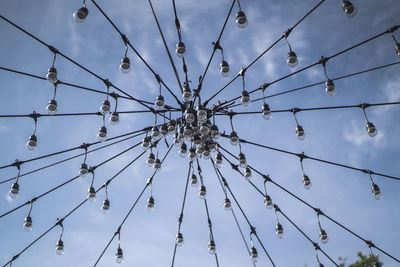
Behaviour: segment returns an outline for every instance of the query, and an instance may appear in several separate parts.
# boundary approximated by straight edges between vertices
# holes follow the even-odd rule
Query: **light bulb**
[[[24,230],[28,232],[32,230],[32,218],[30,216],[26,216],[28,217],[25,217],[23,226]]]
[[[264,198],[264,203],[267,209],[272,209],[273,205],[272,198],[268,195],[267,194]]]
[[[57,104],[56,99],[55,101],[54,99],[49,101],[47,107],[46,105],[46,110],[48,114],[53,115],[57,113]]]
[[[291,50],[288,54],[287,59],[287,64],[291,67],[293,68],[297,66],[298,64],[298,59],[296,53],[292,51]]]
[[[124,259],[123,252],[121,248],[119,247],[118,246],[116,253],[115,260],[116,258],[116,263],[121,264],[119,263],[123,263]]]
[[[296,127],[296,135],[298,139],[302,141],[303,140],[305,139],[305,132],[302,126],[298,125]]]
[[[215,167],[219,168],[223,167],[223,159],[221,154],[219,153],[217,153],[215,157],[214,163],[215,165]]]
[[[168,134],[168,126],[167,124],[163,124],[161,127],[161,128],[160,132],[163,137],[166,137]]]
[[[147,211],[152,212],[155,210],[155,204],[153,196],[150,196],[150,197],[147,202],[146,205]]]
[[[169,122],[168,125],[168,133],[169,135],[173,135],[174,131],[175,133],[176,127],[176,122],[173,120]]]
[[[204,143],[203,143],[199,145],[198,145],[196,149],[196,153],[197,153],[199,157],[201,157],[203,153],[204,149]]]
[[[183,142],[180,146],[179,153],[180,157],[185,158],[187,153],[187,145],[184,143]]]
[[[311,181],[307,175],[305,174],[303,174],[302,179],[303,184],[305,189],[309,190],[310,189],[312,185]]]
[[[216,246],[214,241],[212,240],[209,241],[208,249],[210,254],[214,255],[216,252]]]
[[[58,81],[57,76],[57,69],[54,67],[52,67],[48,69],[48,74],[47,72],[46,78],[47,80],[54,84]]]
[[[190,147],[188,154],[187,152],[187,157],[191,160],[195,159],[197,156],[196,150],[193,146],[191,149]]]
[[[370,137],[374,137],[378,134],[378,130],[376,128],[373,123],[369,122],[367,122],[366,127],[367,132]]]
[[[373,183],[371,187],[371,189],[375,199],[378,200],[380,200],[381,199],[383,195],[378,185],[374,183]]]
[[[241,168],[245,168],[247,167],[247,163],[245,155],[242,153],[240,153],[238,158],[239,164],[239,165]]]
[[[217,152],[217,146],[216,142],[212,141],[209,141],[208,146],[210,150],[210,152],[214,153]]]
[[[86,163],[82,163],[79,170],[79,175],[82,179],[83,178],[87,177],[89,171],[88,169],[88,165]]]
[[[173,143],[175,146],[179,146],[181,143],[180,139],[179,138],[179,134],[176,132],[174,135]]]
[[[192,187],[197,187],[198,185],[198,179],[196,175],[194,174],[192,174],[190,179],[190,183]]]
[[[230,211],[232,209],[231,206],[231,202],[229,198],[225,198],[223,205],[223,206],[226,211]]]
[[[208,146],[206,145],[204,148],[203,153],[202,151],[202,156],[204,160],[208,160],[210,159],[210,155],[211,153]]]
[[[30,135],[26,144],[27,148],[32,151],[36,149],[38,145],[37,144],[37,139],[36,135],[31,135],[31,137]]]
[[[252,177],[251,169],[248,167],[247,166],[244,170],[244,176],[246,179],[246,180],[250,181]]]
[[[185,119],[187,123],[191,123],[195,121],[195,117],[193,109],[189,108],[188,107],[185,111]]]
[[[236,132],[234,131],[232,131],[229,137],[230,139],[231,146],[232,145],[238,145],[239,143],[239,138]]]
[[[110,101],[106,99],[106,100],[103,101],[100,107],[100,110],[101,114],[105,115],[105,114],[109,113],[110,109]]]
[[[19,194],[19,186],[18,182],[14,182],[16,183],[13,183],[9,192],[8,195],[11,199],[15,199],[18,198]]]
[[[199,134],[196,134],[194,135],[192,140],[195,145],[200,145],[202,142],[202,140]]]
[[[241,105],[246,107],[250,105],[251,103],[250,96],[248,92],[244,90],[242,91],[241,100]]]
[[[165,105],[164,98],[162,95],[158,95],[160,96],[157,96],[154,106],[156,110],[160,110],[164,108]]]
[[[121,72],[125,74],[129,73],[131,69],[130,60],[128,57],[124,57],[121,61],[119,68]]]
[[[110,203],[109,199],[105,199],[102,204],[101,209],[104,214],[108,214],[110,210]]]
[[[279,223],[277,223],[276,228],[276,234],[279,239],[282,239],[284,237],[284,233],[282,225]]]
[[[220,72],[222,76],[227,77],[230,75],[230,68],[228,63],[224,60],[220,63]]]
[[[142,140],[141,147],[144,151],[147,151],[150,145],[150,144],[149,140],[150,141],[148,137],[144,137]]]
[[[238,11],[236,15],[236,23],[239,28],[245,28],[248,24],[248,23],[245,13],[242,11]]]
[[[154,139],[156,141],[160,140],[162,136],[161,135],[158,127],[156,126],[155,125],[152,129],[151,134],[152,139]]]
[[[176,243],[178,247],[182,247],[184,244],[184,239],[182,233],[178,232],[176,236]]]
[[[322,243],[324,244],[328,243],[329,239],[329,238],[325,230],[321,229],[320,228],[319,236]]]
[[[99,141],[100,142],[104,142],[107,138],[107,128],[104,126],[102,126],[99,130],[98,135],[97,133],[97,137]]]
[[[395,47],[396,54],[400,57],[400,43],[396,42]]]
[[[259,259],[257,250],[253,245],[250,250],[250,256],[251,260],[253,263],[257,263]]]
[[[80,23],[84,22],[87,17],[89,12],[87,8],[86,7],[82,7],[77,10],[77,11],[73,13],[73,18],[76,22]]]
[[[344,11],[347,16],[347,17],[352,18],[356,16],[358,12],[357,8],[349,1],[344,0],[342,4],[343,11]]]
[[[146,163],[148,167],[152,167],[154,165],[155,161],[155,155],[151,152],[148,156],[146,162]]]
[[[211,127],[211,135],[214,140],[216,140],[219,138],[220,132],[219,134],[219,129],[217,125],[213,124]]]
[[[334,83],[331,79],[328,79],[325,83],[325,91],[326,95],[330,96],[334,96],[336,93],[336,89]]]
[[[156,171],[160,171],[162,166],[160,159],[157,158],[154,163],[153,167],[155,170]]]
[[[184,130],[183,134],[186,139],[186,140],[190,140],[193,136],[193,131],[192,127],[188,124],[186,124],[184,128]]]
[[[200,133],[203,137],[207,137],[211,130],[206,124],[205,124],[201,126],[200,129]]]
[[[186,51],[185,44],[181,41],[177,43],[175,53],[176,53],[178,57],[182,58],[186,55]]]
[[[57,241],[56,246],[56,254],[58,255],[62,255],[64,252],[64,244],[62,240],[61,239]]]
[[[206,187],[203,185],[201,186],[200,187],[198,195],[200,199],[204,200],[206,197]]]
[[[204,109],[203,105],[199,104],[196,108],[197,116],[198,121],[201,123],[205,122],[207,119],[207,112],[205,108]]]
[[[112,125],[116,125],[118,124],[120,120],[119,119],[119,113],[114,111],[115,112],[112,112],[110,117],[109,120],[110,124]]]
[[[183,90],[182,97],[185,101],[185,102],[189,102],[192,98],[192,94],[190,89],[188,85],[185,85]]]
[[[262,106],[262,115],[263,119],[269,120],[271,117],[271,111],[269,105],[266,103],[265,102]]]
[[[94,187],[92,185],[88,190],[87,199],[91,202],[95,202],[96,200],[96,191]]]

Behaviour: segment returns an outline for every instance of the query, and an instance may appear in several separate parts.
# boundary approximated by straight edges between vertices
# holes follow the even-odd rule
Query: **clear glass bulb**
[[[73,18],[77,23],[81,23],[85,21],[89,12],[87,8],[86,7],[82,7],[77,10],[77,11],[73,13]]]
[[[356,7],[349,1],[343,1],[342,7],[344,11],[348,18],[353,18],[357,15],[358,11]]]
[[[208,246],[209,252],[212,256],[213,255],[216,253],[216,246],[214,241],[212,240],[211,239]]]
[[[272,209],[273,205],[273,203],[271,197],[268,195],[267,194],[264,198],[264,203],[267,209]]]
[[[182,42],[178,42],[176,46],[176,48],[175,52],[178,57],[182,58],[186,55],[186,51],[185,44]]]
[[[99,111],[102,112],[100,113],[104,115],[110,112],[111,105],[109,100],[104,100],[101,105]]]
[[[46,105],[46,110],[49,115],[53,115],[57,113],[57,104],[56,99],[55,101],[54,99],[49,101],[47,107]]]
[[[102,204],[101,209],[104,214],[108,214],[110,211],[110,203],[109,199],[105,199]]]
[[[151,135],[152,139],[154,139],[156,141],[160,140],[162,136],[161,135],[159,130],[158,127],[154,126],[152,129]]]
[[[375,199],[378,200],[382,199],[383,195],[383,194],[378,185],[374,183],[373,183],[371,187],[371,189]]]
[[[147,211],[150,212],[154,212],[155,208],[155,205],[154,198],[151,196],[148,200],[146,204]]]
[[[25,217],[23,226],[24,230],[28,232],[32,230],[32,218],[30,216],[26,216],[28,217]]]
[[[119,67],[120,71],[125,74],[129,73],[131,69],[130,59],[128,57],[124,57],[121,61],[121,63]]]
[[[378,130],[376,128],[373,123],[369,122],[367,122],[366,128],[367,132],[370,137],[374,137],[378,134]]]
[[[220,168],[224,167],[223,166],[223,162],[222,155],[219,153],[217,153],[215,157],[214,163],[215,165],[215,167]]]
[[[204,200],[206,197],[206,187],[202,185],[200,188],[199,193],[199,195],[198,193],[200,199]]]
[[[149,167],[153,167],[153,166],[155,162],[155,155],[152,153],[151,152],[148,156],[148,157],[146,161],[147,166]]]
[[[58,255],[62,255],[64,252],[64,244],[62,240],[61,239],[57,241],[56,246],[56,254]]]
[[[83,178],[87,177],[88,173],[89,172],[88,167],[86,163],[82,163],[80,168],[79,171],[79,175],[82,179]]]
[[[325,230],[321,229],[319,233],[319,236],[322,243],[324,244],[328,243],[329,239],[329,238]]]
[[[291,50],[288,54],[287,59],[287,64],[291,67],[293,68],[297,66],[298,64],[298,59],[296,53],[292,51]]]
[[[395,47],[396,54],[400,57],[400,43],[396,42]]]
[[[247,91],[243,90],[242,92],[241,101],[241,105],[245,107],[246,107],[250,106],[251,102],[249,93]]]
[[[150,143],[149,140],[150,139],[146,137],[142,139],[142,141],[141,148],[145,151],[147,151],[149,147]]]
[[[252,176],[251,169],[248,167],[247,166],[244,170],[244,177],[247,179],[245,180],[251,181]]]
[[[154,106],[156,110],[162,110],[164,108],[165,104],[164,97],[161,95],[159,95],[156,99]]]
[[[36,135],[31,135],[28,139],[27,143],[26,144],[27,148],[32,151],[36,149],[37,149],[38,145],[37,144],[37,139]]]
[[[178,232],[176,236],[176,243],[178,247],[182,247],[184,244],[184,239],[182,233]]]
[[[107,128],[104,126],[102,126],[99,130],[98,135],[97,133],[97,138],[99,142],[104,142],[107,138]]]
[[[197,187],[198,185],[198,180],[196,175],[194,174],[192,174],[190,179],[190,183],[192,187]]]
[[[336,93],[336,89],[334,83],[331,79],[328,79],[325,84],[325,91],[326,95],[330,96],[334,96]]]
[[[279,223],[277,223],[276,228],[276,234],[279,239],[285,238],[284,237],[284,233],[282,225]]]
[[[92,185],[88,190],[87,199],[91,202],[95,202],[96,200],[96,191],[94,187]]]
[[[15,199],[18,198],[19,194],[19,186],[18,182],[14,182],[16,183],[13,183],[9,192],[8,195],[11,199]]]
[[[109,120],[109,121],[111,125],[115,125],[119,124],[119,116],[118,112],[112,112],[110,117]]]
[[[259,260],[259,258],[257,250],[254,246],[250,249],[250,256],[251,260],[253,263],[257,263]]]
[[[244,12],[242,11],[238,11],[236,15],[236,23],[239,28],[243,28],[242,29],[247,27],[248,23],[248,21]]]
[[[262,106],[262,115],[263,119],[268,120],[271,118],[271,111],[269,105],[266,103],[265,102]]]
[[[161,170],[162,166],[160,159],[157,158],[154,163],[153,167],[156,172],[157,170],[157,172]]]
[[[302,126],[298,125],[297,127],[296,125],[296,133],[297,139],[303,141],[305,138],[305,132]]]
[[[239,164],[240,167],[242,168],[246,168],[247,166],[247,161],[245,155],[242,153],[240,153],[238,158]]]
[[[121,248],[119,247],[118,247],[115,258],[116,259],[116,263],[120,264],[123,263],[124,259],[123,252]]]
[[[220,64],[220,72],[222,76],[227,77],[230,75],[230,69],[229,64],[225,61],[223,60]]]
[[[228,211],[230,211],[232,209],[231,206],[231,202],[229,198],[226,198],[224,201],[223,205],[225,210]]]
[[[309,190],[312,186],[312,185],[311,181],[307,175],[303,174],[302,179],[303,184],[305,189]]]
[[[239,138],[236,132],[234,130],[230,135],[230,141],[231,145],[238,145],[240,140],[239,139]]]
[[[47,80],[54,84],[58,81],[57,74],[57,69],[54,67],[52,67],[48,69],[48,74],[47,72],[46,78]]]

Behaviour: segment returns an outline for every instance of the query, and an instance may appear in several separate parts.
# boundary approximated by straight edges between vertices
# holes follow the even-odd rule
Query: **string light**
[[[57,241],[55,250],[57,255],[62,255],[64,252],[64,243],[62,239],[62,238],[64,231],[63,220],[61,219],[59,219],[57,223],[61,228],[62,230],[58,241]]]
[[[358,11],[356,7],[349,1],[345,0],[343,0],[342,5],[343,10],[347,16],[349,18],[353,18],[357,15]]]
[[[120,264],[123,263],[124,259],[123,251],[120,246],[120,230],[118,230],[118,245],[115,256],[116,263]]]
[[[183,98],[185,102],[187,102],[191,101],[192,97],[192,93],[188,83],[185,82],[184,84],[184,88],[182,94],[182,98]]]
[[[181,41],[177,43],[175,52],[178,57],[183,58],[185,55],[186,57],[186,49],[185,44]]]
[[[127,56],[128,50],[128,46],[127,41],[126,43],[124,38],[125,47],[126,47],[124,56],[121,60],[121,62],[119,68],[122,73],[125,74],[129,73],[131,69],[131,64],[130,60]]]
[[[32,230],[32,226],[33,222],[32,220],[31,213],[33,204],[34,203],[30,201],[30,209],[28,215],[25,217],[23,225],[23,229],[28,232]]]
[[[331,80],[327,74],[326,64],[328,59],[321,57],[321,61],[320,61],[323,67],[325,76],[327,80],[326,79],[325,86],[325,91],[326,95],[330,96],[334,96],[336,93],[336,89],[333,80]]]
[[[395,43],[395,50],[396,54],[400,57],[400,44],[397,40],[394,34],[394,32],[392,32],[392,37]]]
[[[190,183],[192,187],[197,187],[198,185],[198,180],[197,176],[193,173],[190,178]]]
[[[18,170],[18,172],[16,180],[11,186],[11,190],[10,188],[8,195],[10,199],[14,199],[18,198],[19,194],[20,187],[18,182],[20,175],[20,165],[18,160],[16,160],[16,166]]]
[[[298,64],[299,63],[298,60],[296,53],[293,51],[291,46],[287,38],[288,38],[291,32],[291,29],[289,29],[285,32],[284,37],[284,38],[288,46],[289,50],[289,52],[287,56],[287,63],[290,67],[295,68]]]
[[[300,125],[299,124],[297,119],[296,114],[298,111],[297,107],[296,109],[295,107],[292,111],[296,124],[296,129],[295,127],[296,133],[296,135],[299,140],[302,141],[305,139],[305,132],[302,126]]]
[[[184,245],[184,241],[183,234],[180,232],[178,232],[176,236],[176,244],[178,247],[182,247]]]
[[[47,106],[46,107],[46,111],[49,113],[47,114],[53,115],[57,113],[57,101],[55,99],[56,95],[57,83],[55,83],[54,86],[54,94],[53,99],[52,99],[49,101]]]
[[[154,153],[151,152],[151,154],[150,152],[147,158],[146,163],[148,167],[153,167],[153,166],[155,162],[155,157]]]
[[[104,142],[107,138],[107,128],[104,126],[102,126],[99,130],[98,135],[97,133],[97,137],[99,141],[100,142]],[[104,121],[104,117],[103,115],[103,119]]]
[[[30,136],[29,137],[27,142],[26,145],[28,149],[29,150],[33,151],[33,150],[37,149],[38,145],[38,139],[36,135],[37,125],[37,120],[38,116],[36,112],[34,110],[32,114],[31,115],[31,116],[34,120],[34,131],[32,135]]]
[[[369,136],[371,137],[375,137],[378,133],[378,131],[373,123],[369,121],[369,120],[366,114],[365,110],[368,106],[368,104],[362,104],[361,107],[363,111],[364,116],[366,120],[366,130]]]
[[[206,192],[206,187],[203,185],[201,185],[199,191],[198,195],[200,199],[204,200],[206,198],[207,190]]]
[[[156,110],[160,110],[164,109],[165,105],[164,97],[161,93],[161,80],[159,76],[156,76],[158,84],[159,84],[159,94],[156,98],[154,105],[154,107]]]
[[[46,77],[46,79],[50,82],[54,84],[57,83],[58,79],[57,74],[57,70],[54,65],[55,64],[56,56],[58,54],[54,53],[53,61],[52,65],[48,70]]]
[[[86,6],[86,0],[84,0],[83,3],[83,7],[79,8],[77,11],[73,13],[73,18],[77,23],[81,23],[85,21],[88,15],[89,11]]]
[[[276,227],[276,235],[279,239],[283,239],[284,237],[284,232],[283,227],[279,221],[279,219],[277,213],[279,209],[279,207],[278,206],[274,204],[276,220],[277,220],[277,223],[275,229]]]
[[[252,262],[253,263],[257,263],[259,260],[259,258],[257,250],[254,245],[253,238],[252,240],[252,235],[253,235],[255,230],[252,229],[251,233],[250,234],[250,241],[251,245],[250,252],[250,258]]]
[[[243,174],[246,179],[246,180],[251,181],[252,175],[251,169],[249,167],[245,167],[247,168],[244,168],[244,172]]]
[[[105,186],[105,191],[106,197],[103,201],[102,204],[101,209],[104,214],[108,214],[110,211],[110,202],[108,196],[108,183],[106,183]]]
[[[311,181],[308,175],[305,174],[303,166],[303,161],[305,157],[304,156],[304,151],[299,158],[300,158],[300,164],[302,172],[302,182],[304,186],[304,188],[308,190],[311,189],[312,185]]]
[[[183,141],[180,146],[179,153],[179,154],[181,158],[185,158],[187,154],[187,146]]]
[[[383,194],[378,185],[376,184],[375,183],[372,177],[372,172],[368,170],[366,171],[369,175],[369,176],[371,183],[371,190],[373,195],[376,200],[378,200],[382,199],[383,195]]]
[[[88,190],[87,197],[87,199],[91,202],[95,202],[96,200],[96,191],[94,187],[93,187],[95,176],[94,172],[92,171],[91,170],[92,175],[92,179],[91,184]]]
[[[245,69],[241,69],[240,74],[242,78],[242,87],[243,85],[241,96],[241,105],[247,107],[251,104],[250,96],[248,92],[245,89]]]
[[[232,209],[231,204],[231,202],[229,198],[225,198],[224,201],[223,206],[226,211],[230,211]]]
[[[209,253],[212,255],[216,254],[216,246],[214,240],[210,240],[208,246]]]
[[[267,177],[264,180],[264,203],[266,208],[268,209],[272,209],[274,205],[272,199],[268,194],[267,191],[266,184],[268,180],[269,178],[270,180],[269,176],[265,176]]]

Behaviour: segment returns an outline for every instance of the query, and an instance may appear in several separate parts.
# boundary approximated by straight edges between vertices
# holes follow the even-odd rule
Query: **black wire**
[[[136,205],[150,184],[151,184],[154,177],[157,172],[155,170],[153,174],[150,178],[149,178],[140,194],[131,207],[119,226],[118,226],[117,230],[109,241],[104,249],[101,253],[100,255],[93,266],[96,266],[99,262],[106,251],[110,245],[112,241],[113,241],[117,234],[119,234],[122,227],[125,223],[126,221],[129,217]],[[168,155],[173,146],[172,144],[169,148],[161,161],[162,164]],[[141,153],[144,154],[145,152]]]

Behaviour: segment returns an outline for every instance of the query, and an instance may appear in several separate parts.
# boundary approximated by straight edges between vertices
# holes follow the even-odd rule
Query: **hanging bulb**
[[[196,175],[194,174],[192,174],[190,179],[190,183],[192,187],[197,187],[198,185],[198,180]]]
[[[163,124],[161,127],[161,131],[160,132],[162,136],[162,137],[166,137],[168,133],[168,126],[167,124]]]
[[[210,155],[211,153],[209,148],[206,144],[202,153],[203,158],[204,160],[208,160],[210,159]]]
[[[262,115],[263,119],[269,120],[271,117],[271,111],[269,105],[266,103],[265,102],[262,106]]]
[[[352,18],[356,16],[358,12],[357,8],[349,1],[344,0],[342,4],[343,11],[344,11],[348,18]]]
[[[155,125],[152,129],[151,134],[152,139],[154,139],[156,141],[160,140],[162,136],[161,135],[158,127],[156,126]]]
[[[110,203],[109,199],[105,199],[102,204],[101,209],[104,214],[108,214],[110,210]]]
[[[186,124],[184,128],[184,130],[183,134],[186,139],[187,140],[189,141],[193,136],[193,131],[192,127],[188,124]]]
[[[123,263],[124,259],[123,253],[122,249],[118,246],[116,253],[115,260],[116,258],[116,263],[121,264],[119,263]]]
[[[55,101],[54,99],[49,101],[47,107],[46,105],[46,110],[49,115],[53,115],[57,113],[57,104],[56,99]]]
[[[176,122],[173,120],[171,120],[168,124],[167,126],[168,130],[168,134],[171,135],[173,135],[176,129]]]
[[[224,60],[220,63],[220,72],[222,76],[227,77],[230,75],[230,68],[228,63]]]
[[[244,90],[242,91],[241,100],[241,105],[246,107],[250,105],[251,103],[250,96],[248,92]]]
[[[239,165],[241,168],[245,168],[247,167],[247,163],[245,155],[242,153],[240,153],[238,158],[239,164]]]
[[[203,107],[204,106],[200,104],[196,107],[197,117],[197,118],[200,123],[204,123],[207,119],[207,110]]]
[[[180,126],[178,138],[182,143],[184,141],[185,137],[183,133],[184,133],[184,126],[182,126],[181,128]]]
[[[215,165],[215,167],[219,168],[223,167],[223,159],[221,154],[219,153],[217,153],[215,157],[214,163]]]
[[[196,146],[201,144],[202,140],[199,134],[195,134],[193,137],[192,142],[193,140],[193,142]]]
[[[282,239],[284,237],[284,233],[282,225],[279,223],[277,223],[276,228],[276,234],[279,239]]]
[[[370,137],[374,137],[378,134],[378,130],[376,128],[373,123],[369,122],[367,122],[366,127],[367,132]]]
[[[165,105],[164,98],[162,95],[158,95],[160,96],[157,96],[154,106],[156,110],[160,110],[164,108]]]
[[[219,134],[219,129],[217,125],[213,124],[211,127],[211,135],[214,140],[216,140],[219,138],[220,132]]]
[[[129,73],[131,69],[130,63],[130,59],[128,57],[124,57],[121,61],[121,63],[119,67],[120,71],[125,74]]]
[[[192,146],[189,150],[188,154],[187,152],[187,157],[191,160],[195,159],[197,156],[196,149],[193,147]]]
[[[83,178],[87,177],[88,173],[89,173],[88,166],[86,163],[82,163],[79,170],[79,175],[82,179]]]
[[[117,112],[112,112],[110,117],[109,120],[110,124],[113,125],[117,125],[119,122],[119,113]]]
[[[231,146],[232,145],[238,145],[239,143],[239,138],[236,132],[234,131],[232,131],[229,137],[230,139]]]
[[[32,220],[31,216],[26,216],[28,217],[25,217],[23,226],[24,230],[28,232],[32,230]]]
[[[180,157],[185,158],[187,153],[187,145],[184,143],[183,142],[180,146],[180,148],[179,153]]]
[[[298,64],[298,59],[296,53],[292,51],[291,50],[288,54],[287,59],[287,64],[291,67],[293,68],[297,66]]]
[[[192,110],[189,106],[185,111],[185,119],[187,123],[191,123],[195,121],[195,117],[193,109]]]
[[[176,131],[174,134],[173,144],[176,146],[179,146],[181,142],[179,138],[179,135]]]
[[[107,128],[104,126],[102,126],[99,130],[98,135],[97,133],[97,137],[99,141],[100,142],[104,142],[107,138]]]
[[[86,7],[82,7],[77,10],[77,11],[73,13],[73,18],[77,23],[81,23],[84,22],[87,17],[89,12],[87,8]]]
[[[64,244],[62,240],[60,239],[59,239],[56,244],[56,254],[58,255],[62,255],[64,252]]]
[[[192,94],[190,89],[189,86],[185,85],[183,90],[182,97],[183,98],[185,102],[189,102],[192,98]]]
[[[57,69],[54,67],[52,67],[48,69],[48,74],[47,72],[46,78],[47,80],[54,84],[58,81],[57,76]]]
[[[325,84],[325,93],[329,96],[334,96],[336,93],[336,89],[334,83],[331,79],[328,79]]]
[[[200,128],[200,133],[203,137],[207,137],[211,130],[207,125],[208,124],[203,124]]]
[[[206,188],[203,184],[201,187],[200,185],[200,189],[198,195],[200,199],[204,200],[206,197]]]
[[[36,135],[31,135],[30,137],[29,135],[28,142],[26,144],[27,148],[32,151],[36,149],[38,145],[37,144],[37,139]]]
[[[325,230],[321,229],[320,230],[319,234],[321,242],[324,244],[328,243],[329,239],[329,238]]]
[[[296,127],[296,135],[298,139],[302,141],[303,140],[305,139],[305,132],[302,126],[298,125]]]
[[[177,43],[175,53],[176,53],[178,57],[182,58],[186,55],[186,51],[185,44],[181,41]]]
[[[223,205],[223,206],[226,211],[230,211],[231,209],[231,202],[229,198],[225,198]]]
[[[305,174],[303,174],[302,179],[303,184],[305,189],[309,190],[310,189],[312,185],[311,181],[307,175]]]
[[[246,179],[246,180],[250,181],[252,177],[251,169],[248,167],[247,166],[244,170],[244,176]]]
[[[211,153],[213,153],[217,152],[217,144],[213,141],[209,141],[208,146],[209,149]]]
[[[210,240],[209,243],[208,247],[209,251],[209,253],[213,255],[214,254],[216,253],[216,246],[214,241],[212,240]]]
[[[152,167],[154,165],[155,161],[155,155],[151,152],[148,156],[146,162],[146,163],[148,167]]]
[[[142,140],[141,147],[144,151],[147,151],[150,145],[150,144],[149,140],[150,141],[148,137],[144,137]]]
[[[203,144],[197,146],[196,151],[196,152],[200,158],[202,156],[204,149],[204,143],[201,143]]]
[[[373,183],[371,187],[371,189],[375,199],[378,200],[380,200],[381,199],[383,195],[378,185],[374,183]]]
[[[251,260],[253,263],[257,263],[259,259],[257,250],[253,245],[250,250],[250,256]]]
[[[157,158],[154,163],[153,168],[154,168],[156,172],[161,170],[162,165],[160,159]]]
[[[184,244],[184,239],[182,233],[178,232],[176,236],[176,244],[178,247],[182,247]]]
[[[96,191],[94,187],[92,185],[88,190],[87,199],[91,202],[95,202],[96,200]]]
[[[109,113],[110,109],[110,101],[106,99],[106,100],[103,101],[100,107],[100,110],[101,114],[105,115],[105,114]]]
[[[236,23],[239,28],[246,28],[248,24],[248,23],[245,13],[242,11],[238,11],[236,15]]]
[[[149,198],[146,205],[147,211],[152,212],[155,210],[155,204],[153,196],[149,196],[151,197]]]
[[[20,183],[17,182],[13,183],[9,192],[8,195],[11,199],[15,199],[18,198],[19,194],[19,184]]]
[[[396,42],[395,47],[396,54],[400,57],[400,43],[398,42]]]
[[[264,198],[264,203],[267,209],[272,209],[273,205],[273,203],[271,197],[268,195],[267,194]]]

